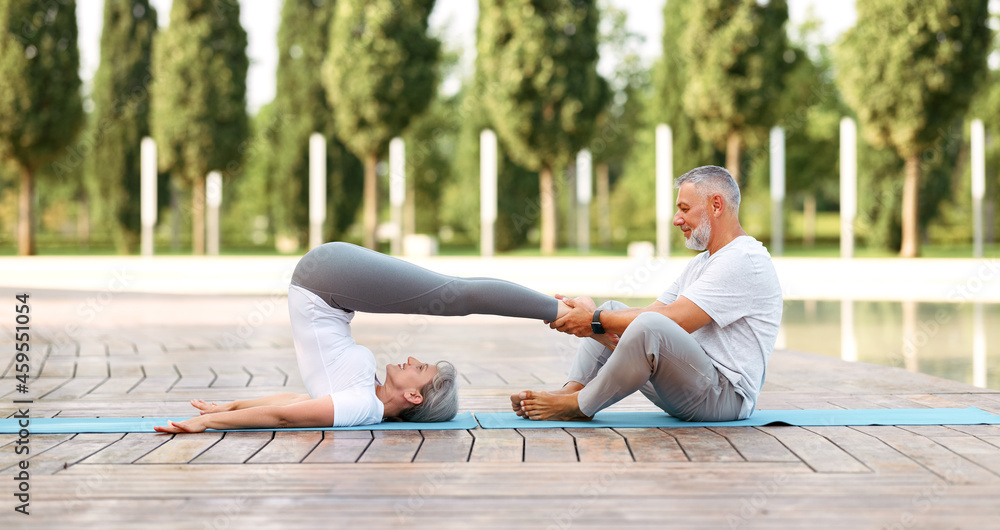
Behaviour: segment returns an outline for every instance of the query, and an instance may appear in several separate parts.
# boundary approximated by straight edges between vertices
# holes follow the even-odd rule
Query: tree
[[[147,0],[105,1],[100,50],[101,58],[94,80],[93,90],[94,110],[93,126],[90,130],[94,147],[88,159],[88,181],[89,195],[103,204],[104,225],[109,226],[119,252],[130,253],[135,247],[140,233],[140,141],[150,134],[149,119],[150,109],[149,86],[152,80],[151,66],[152,42],[157,29],[157,13]]]
[[[687,9],[686,4],[679,0],[668,0],[663,8],[664,28],[662,36],[662,55],[652,69],[652,79],[656,95],[654,112],[655,119],[670,126],[673,138],[673,160],[675,169],[679,174],[699,166],[716,164],[717,152],[712,143],[704,140],[696,133],[694,121],[686,111],[684,105],[684,95],[689,79],[688,68],[689,58],[681,45],[685,36]]]
[[[34,227],[35,173],[57,159],[61,151],[73,141],[83,124],[84,118],[80,93],[79,62],[75,1],[51,2],[28,2],[17,0],[0,0],[0,157],[15,165],[20,174],[18,233],[18,251],[20,255],[36,254]]]
[[[481,71],[477,70],[470,79],[464,83],[461,92],[455,96],[458,102],[455,117],[459,128],[453,158],[453,180],[442,192],[440,217],[443,223],[471,243],[478,241],[480,236],[480,181],[481,132],[485,129],[495,129],[483,107],[483,99],[487,88]],[[498,183],[502,183],[502,191],[497,198],[497,217],[495,227],[495,244],[498,251],[513,250],[528,240],[528,232],[537,225],[538,209],[538,175],[516,164],[505,149],[498,146]]]
[[[747,143],[748,136],[762,138],[776,121],[774,103],[782,94],[787,63],[782,59],[788,47],[785,27],[788,17],[786,0],[772,0],[763,4],[755,0],[707,0],[684,4],[686,25],[680,48],[688,63],[697,67],[687,69],[688,80],[683,97],[684,109],[694,121],[697,132],[704,139],[726,150],[726,167],[739,183],[741,172],[740,152]]]
[[[330,30],[335,8],[335,0],[285,0],[278,32],[278,51],[277,82],[274,111],[282,116],[282,126],[275,130],[278,145],[270,152],[274,159],[270,200],[277,239],[291,239],[301,245],[306,245],[309,225],[309,136],[319,131],[326,138],[328,203],[333,219],[328,223],[324,239],[337,239],[355,219],[361,195],[363,169],[359,160],[337,139],[333,119],[333,110],[328,102],[320,73],[330,40]]]
[[[922,167],[921,156],[943,150],[951,124],[964,114],[985,70],[985,58],[990,45],[990,31],[987,25],[987,0],[873,0],[858,3],[858,24],[846,33],[838,54],[838,82],[848,104],[857,111],[865,138],[877,147],[891,146],[905,162],[905,170],[902,195],[902,232],[900,256],[913,258],[919,254],[918,217]]]
[[[209,171],[219,170],[228,178],[241,169],[242,153],[247,149],[248,119],[246,112],[246,78],[249,62],[246,52],[247,36],[239,21],[239,3],[235,0],[173,0],[169,27],[154,42],[152,131],[158,145],[158,156],[161,170],[170,172],[192,188],[192,241],[194,254],[203,254],[205,250],[205,177]]]
[[[376,244],[375,235],[378,213],[376,167],[379,156],[384,153],[390,140],[404,131],[412,119],[424,111],[434,96],[437,82],[436,66],[441,43],[427,34],[428,18],[434,4],[434,0],[340,0],[337,5],[330,35],[328,56],[323,68],[323,78],[330,104],[334,111],[334,122],[339,139],[363,161],[365,167],[364,190],[364,245],[372,249]]]
[[[483,73],[485,84],[484,103],[506,151],[515,162],[527,169],[539,172],[541,223],[541,251],[547,254],[554,252],[556,244],[554,170],[565,166],[591,138],[609,96],[608,84],[596,71],[598,56],[598,13],[594,0],[481,0],[477,33],[477,70]]]

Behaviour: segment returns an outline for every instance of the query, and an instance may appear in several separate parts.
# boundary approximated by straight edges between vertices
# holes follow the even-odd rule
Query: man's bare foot
[[[571,394],[579,391],[583,389],[584,385],[575,381],[568,381],[561,389],[550,391],[547,393],[560,395]],[[526,417],[522,408],[521,404],[523,392],[531,392],[529,391],[524,391],[510,395],[512,408],[516,415],[522,417]]]
[[[220,405],[214,402],[208,403],[201,399],[192,399],[190,403],[194,407],[199,409],[201,414],[207,414],[223,412],[234,410],[231,403]]]
[[[592,419],[581,412],[578,405],[578,392],[565,393],[543,392],[525,391],[520,393],[522,416],[535,420],[584,421]]]

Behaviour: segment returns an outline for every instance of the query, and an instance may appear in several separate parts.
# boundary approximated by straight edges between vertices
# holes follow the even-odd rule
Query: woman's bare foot
[[[522,416],[532,420],[584,421],[592,419],[581,412],[578,403],[578,392],[562,393],[525,391],[520,393],[520,405]]]
[[[190,403],[191,405],[200,410],[200,414],[207,414],[223,412],[234,410],[231,403],[220,405],[214,402],[208,403],[201,399],[192,399]]]
[[[556,295],[558,302],[557,316],[556,319],[557,320],[565,315],[571,311],[572,307],[573,300],[562,296],[563,295]],[[569,303],[566,302],[568,299]]]

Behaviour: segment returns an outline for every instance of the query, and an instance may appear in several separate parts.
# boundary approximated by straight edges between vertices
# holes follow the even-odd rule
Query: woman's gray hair
[[[418,422],[436,422],[449,421],[457,414],[458,406],[457,381],[457,372],[454,366],[446,361],[441,361],[436,364],[438,372],[432,380],[420,390],[424,400],[419,404],[399,413],[399,418],[405,421]]]
[[[739,187],[735,180],[726,169],[718,166],[702,166],[691,170],[675,180],[674,187],[679,188],[685,183],[689,182],[693,184],[700,190],[707,192],[708,196],[719,194],[725,199],[727,206],[734,214],[738,213],[741,196]]]

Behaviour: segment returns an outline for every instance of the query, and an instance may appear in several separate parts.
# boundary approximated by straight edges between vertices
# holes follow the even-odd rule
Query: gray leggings
[[[457,316],[472,314],[486,314],[554,321],[558,310],[558,301],[554,298],[511,282],[490,278],[464,278],[442,275],[402,260],[344,242],[331,242],[312,249],[297,264],[292,277],[292,283],[313,292],[333,307],[349,311]]]
[[[726,377],[721,374],[695,339],[677,324],[662,314],[647,312],[639,315],[626,329],[613,352],[594,340],[585,339],[581,342],[568,379],[586,385],[578,394],[579,409],[589,417],[638,390],[654,404],[671,415],[686,421],[729,421],[738,419],[744,400]],[[612,310],[628,308],[625,304],[614,300],[601,305],[602,309]]]

